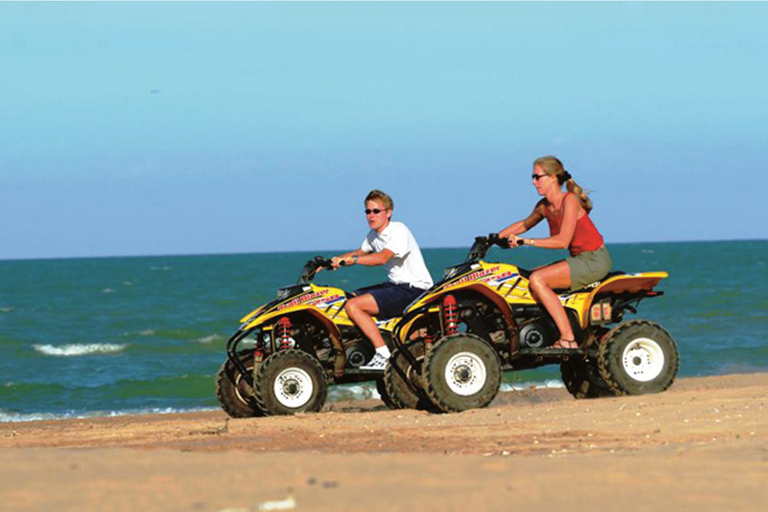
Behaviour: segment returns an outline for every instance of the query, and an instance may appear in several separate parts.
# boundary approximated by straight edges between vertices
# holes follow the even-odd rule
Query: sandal
[[[569,350],[567,349],[578,349],[579,347],[576,341],[574,340],[560,339],[552,345],[552,348]]]

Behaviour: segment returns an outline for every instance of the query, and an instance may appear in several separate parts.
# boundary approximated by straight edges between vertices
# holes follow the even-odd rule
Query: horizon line
[[[37,257],[7,258],[0,257],[0,262],[37,261],[88,259],[147,258],[180,257],[225,256],[267,254],[303,253],[324,252],[339,253],[337,249],[318,249],[314,250],[256,251],[250,251],[183,253],[149,254],[121,255],[63,256]],[[713,239],[650,241],[616,242],[606,243],[607,246],[614,245],[664,244],[671,243],[677,244],[692,243],[744,242],[768,241],[768,238],[736,238],[732,239]],[[469,246],[444,246],[442,247],[421,247],[422,250],[462,249]]]

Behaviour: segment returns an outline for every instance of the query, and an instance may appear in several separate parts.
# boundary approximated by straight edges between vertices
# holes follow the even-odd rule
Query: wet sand
[[[387,410],[378,400],[329,404],[322,413],[296,416],[231,420],[222,412],[132,416],[0,424],[0,511],[238,511],[275,510],[458,511],[689,510],[756,511],[768,500],[768,373],[679,379],[668,391],[656,395],[575,400],[564,390],[531,390],[501,394],[489,408],[453,414]]]

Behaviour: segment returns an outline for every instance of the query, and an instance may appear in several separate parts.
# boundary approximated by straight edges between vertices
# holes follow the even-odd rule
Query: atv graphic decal
[[[342,300],[344,298],[337,294],[328,297],[324,297],[329,294],[329,289],[324,289],[319,291],[303,295],[278,307],[278,311],[280,311],[303,304],[320,308],[328,308],[333,304]]]
[[[501,267],[497,266],[488,269],[484,269],[473,272],[450,284],[446,288],[446,289],[454,287],[467,282],[474,281],[488,281],[493,279],[497,276],[491,275],[495,272]]]

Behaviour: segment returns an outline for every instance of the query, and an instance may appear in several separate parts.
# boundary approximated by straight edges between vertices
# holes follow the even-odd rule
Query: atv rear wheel
[[[233,418],[245,418],[265,415],[255,399],[254,394],[252,373],[253,365],[253,351],[243,351],[236,355],[239,361],[244,367],[247,373],[243,375],[229,358],[221,365],[216,378],[216,395],[224,411]]]
[[[600,376],[597,363],[593,360],[578,359],[565,361],[560,364],[561,376],[564,384],[569,393],[576,399],[588,399],[615,395]]]
[[[316,412],[322,409],[325,403],[328,385],[325,373],[318,360],[300,349],[285,349],[272,354],[264,360],[259,369],[255,384],[255,396],[259,405],[267,415],[289,415],[304,412]]]
[[[656,323],[642,320],[632,320],[619,325],[610,331],[600,346],[598,354],[598,365],[601,376],[615,395],[635,395],[662,392],[672,384],[679,366],[679,354],[676,344],[669,333]]]
[[[426,357],[423,370],[427,394],[433,403],[443,412],[459,412],[470,409],[485,407],[495,398],[499,390],[501,381],[501,370],[499,358],[494,349],[480,337],[466,333],[462,333],[447,336],[437,341]]]
[[[389,397],[394,406],[391,408],[425,410],[434,409],[434,405],[430,400],[423,387],[423,382],[420,371],[423,366],[424,356],[424,343],[419,341],[409,343],[402,348],[395,349],[390,358],[385,370],[383,380]],[[413,365],[402,351],[407,350],[416,359],[417,365]]]

